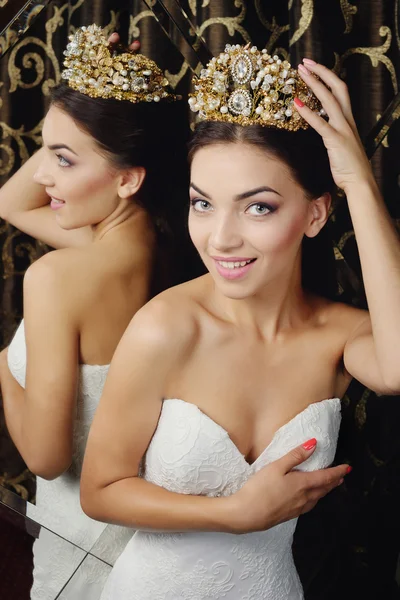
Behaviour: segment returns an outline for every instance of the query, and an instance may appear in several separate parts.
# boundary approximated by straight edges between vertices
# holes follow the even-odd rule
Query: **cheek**
[[[109,195],[111,190],[116,190],[116,184],[114,179],[109,173],[99,170],[95,173],[91,168],[90,172],[82,170],[69,173],[68,181],[65,181],[66,193],[66,199],[72,202],[79,202],[83,200],[86,202],[91,199],[104,199],[104,197]]]
[[[281,254],[292,251],[290,249],[297,249],[303,237],[305,228],[305,218],[303,213],[289,219],[280,218],[272,219],[263,226],[258,226],[253,229],[252,236],[248,238],[253,240],[253,245],[261,251],[266,253],[273,252],[278,252]]]
[[[204,242],[208,239],[209,234],[207,225],[204,218],[200,218],[192,214],[192,211],[190,211],[188,221],[188,228],[190,237],[196,249],[200,252],[204,246]]]

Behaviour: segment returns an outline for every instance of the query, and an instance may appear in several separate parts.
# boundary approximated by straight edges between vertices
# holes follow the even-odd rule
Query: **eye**
[[[246,210],[247,213],[252,215],[255,216],[261,216],[274,212],[274,208],[264,203],[257,203],[249,206]]]
[[[198,199],[194,199],[190,201],[192,207],[194,211],[203,213],[206,212],[210,212],[211,208],[211,204],[206,200]]]
[[[72,163],[68,161],[65,157],[59,154],[55,154],[58,159],[58,163],[60,167],[68,167],[72,166]]]

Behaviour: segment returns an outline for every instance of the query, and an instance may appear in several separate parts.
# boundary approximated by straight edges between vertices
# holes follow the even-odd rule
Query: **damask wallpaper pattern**
[[[338,583],[350,572],[356,590],[348,587],[349,598],[400,598],[394,578],[400,547],[400,404],[398,398],[380,398],[354,382],[343,402],[343,421],[337,457],[338,461],[348,460],[355,468],[345,485],[322,502],[313,513],[301,518],[296,539],[296,557],[310,598],[327,600],[335,595]],[[361,137],[365,138],[399,89],[400,59],[400,0],[185,0],[180,4],[213,54],[220,52],[226,43],[250,42],[282,54],[296,65],[304,55],[324,63],[341,75],[348,84]],[[111,31],[118,30],[125,41],[139,37],[143,52],[153,58],[165,69],[173,86],[185,94],[190,86],[190,68],[157,23],[151,10],[156,0],[54,0],[49,3],[28,31],[0,61],[0,177],[4,182],[41,144],[40,132],[51,88],[60,81],[60,62],[68,33],[78,26],[96,22]],[[22,314],[22,279],[27,266],[45,251],[45,247],[2,222],[0,226],[1,280],[0,313],[2,346],[8,343]],[[330,220],[337,262],[341,299],[359,306],[365,305],[356,244],[345,202],[342,198]],[[373,158],[373,167],[391,215],[400,225],[400,125],[398,119]],[[25,496],[33,492],[30,478],[7,440],[4,428],[0,441],[0,481]],[[7,42],[0,38],[0,48]]]

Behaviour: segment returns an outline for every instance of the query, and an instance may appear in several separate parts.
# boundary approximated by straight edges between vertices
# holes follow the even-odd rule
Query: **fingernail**
[[[297,104],[295,105],[301,108],[304,107],[304,104],[299,98],[295,97],[294,99],[294,103]]]
[[[305,62],[307,64],[311,65],[315,65],[317,64],[314,60],[307,58],[303,58],[303,62]]]
[[[310,72],[304,65],[300,64],[298,66],[299,71],[307,75],[310,75]]]
[[[352,470],[353,468],[350,466],[348,466],[346,470],[346,474],[349,474]]]
[[[314,437],[303,444],[302,445],[303,448],[308,451],[312,449],[316,446],[317,442],[317,441]]]

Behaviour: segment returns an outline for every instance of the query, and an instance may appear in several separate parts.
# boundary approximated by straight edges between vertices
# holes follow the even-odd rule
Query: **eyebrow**
[[[52,145],[49,145],[48,148],[53,151],[55,150],[66,149],[76,156],[78,156],[79,155],[75,152],[68,146],[64,144],[56,144]]]
[[[271,192],[276,194],[282,196],[279,192],[268,186],[262,186],[257,188],[244,192],[240,194],[235,197],[235,201],[240,201],[248,198],[263,192]],[[209,195],[204,192],[199,188],[191,181],[190,187],[191,187],[200,194],[209,199],[211,199]]]
[[[253,189],[238,195],[235,198],[235,200],[242,200],[253,196],[263,192],[271,192],[281,196],[281,194],[272,188],[268,186],[261,186],[261,187]]]

